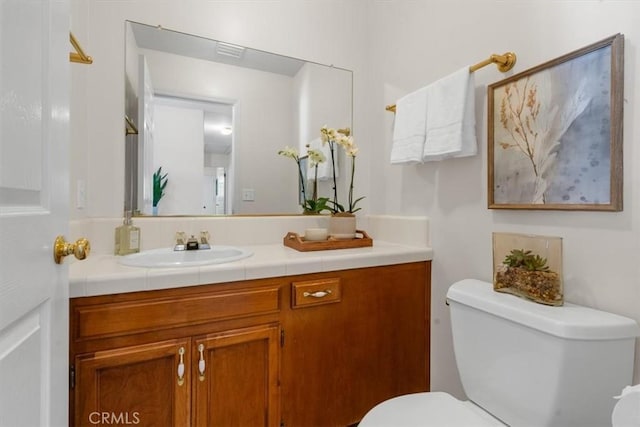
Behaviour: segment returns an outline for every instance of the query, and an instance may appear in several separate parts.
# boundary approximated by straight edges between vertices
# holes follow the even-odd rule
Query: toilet
[[[447,294],[450,311],[455,358],[463,387],[469,400],[461,401],[446,393],[438,392],[417,393],[392,398],[377,405],[366,414],[358,427],[390,426],[477,427],[489,426],[542,427],[550,426],[565,427],[610,426],[616,395],[632,381],[634,358],[635,338],[640,335],[640,328],[634,320],[602,311],[567,303],[560,307],[541,305],[512,295],[495,292],[491,283],[467,279],[452,285]]]

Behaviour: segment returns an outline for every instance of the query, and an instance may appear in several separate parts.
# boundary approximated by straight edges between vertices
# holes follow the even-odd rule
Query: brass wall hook
[[[93,60],[91,56],[86,55],[79,43],[73,34],[70,31],[70,41],[75,51],[76,52],[70,52],[70,57],[69,58],[71,62],[81,63],[86,64],[92,64]]]

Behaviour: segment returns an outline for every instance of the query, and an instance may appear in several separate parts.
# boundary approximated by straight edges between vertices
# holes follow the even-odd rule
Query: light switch
[[[254,189],[243,189],[242,192],[242,200],[245,201],[254,201],[255,199],[255,193]]]

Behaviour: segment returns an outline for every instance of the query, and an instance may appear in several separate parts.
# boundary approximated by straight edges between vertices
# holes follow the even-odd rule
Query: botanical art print
[[[489,86],[489,208],[524,209],[622,210],[622,63],[623,35],[617,35]]]

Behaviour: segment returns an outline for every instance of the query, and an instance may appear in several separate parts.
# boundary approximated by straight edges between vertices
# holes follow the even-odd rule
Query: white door
[[[52,248],[55,237],[68,231],[69,51],[69,0],[1,0],[0,5],[0,426],[60,426],[68,424],[68,267],[53,263]]]

